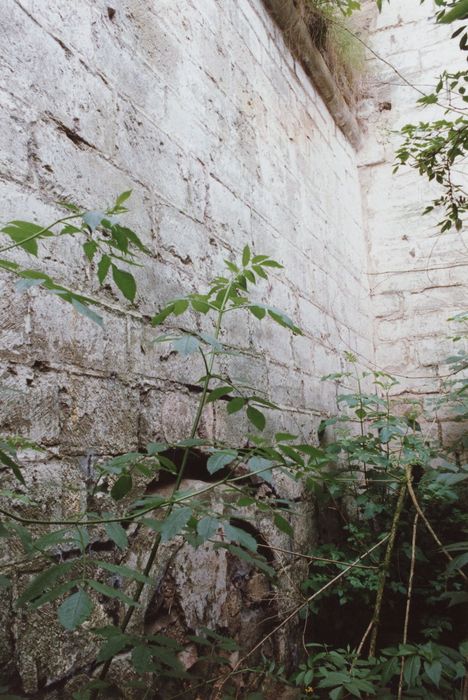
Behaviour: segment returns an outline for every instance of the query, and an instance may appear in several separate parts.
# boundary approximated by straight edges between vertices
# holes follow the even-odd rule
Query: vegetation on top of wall
[[[361,3],[354,0],[300,0],[300,10],[313,42],[321,53],[348,103],[354,103],[358,82],[365,69],[365,55],[364,46],[355,35],[349,24],[351,15],[360,8]]]

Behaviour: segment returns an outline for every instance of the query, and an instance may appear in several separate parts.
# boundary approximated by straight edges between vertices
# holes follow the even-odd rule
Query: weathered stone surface
[[[260,391],[281,405],[281,411],[267,411],[267,435],[286,430],[316,444],[320,419],[335,410],[337,386],[319,381],[321,376],[342,369],[342,351],[353,350],[362,361],[406,375],[437,375],[447,346],[431,361],[432,336],[442,332],[444,318],[459,309],[466,251],[457,244],[458,263],[454,265],[455,236],[434,247],[427,237],[434,221],[418,216],[429,194],[425,182],[403,171],[390,181],[394,142],[390,130],[419,115],[410,90],[376,64],[362,110],[370,128],[358,157],[334,123],[325,104],[290,52],[260,0],[183,2],[123,0],[111,7],[103,0],[64,4],[56,0],[5,0],[0,6],[0,146],[1,221],[20,217],[50,223],[61,214],[56,201],[64,196],[93,209],[109,204],[118,192],[133,189],[128,218],[152,253],[145,267],[136,269],[138,297],[130,315],[124,312],[122,299],[110,283],[100,291],[76,241],[43,242],[37,266],[45,266],[64,284],[99,295],[108,304],[103,331],[39,288],[17,296],[7,274],[0,280],[0,430],[33,438],[49,451],[25,460],[25,479],[42,498],[41,514],[69,517],[84,507],[86,481],[94,461],[144,447],[149,441],[186,439],[191,429],[198,394],[192,390],[205,369],[191,358],[176,356],[170,346],[152,342],[161,331],[151,327],[147,319],[168,300],[193,291],[204,291],[209,280],[223,271],[223,258],[239,257],[244,245],[276,258],[286,267],[252,293],[256,299],[286,311],[305,332],[295,339],[267,318],[260,322],[248,314],[229,317],[221,339],[244,352],[221,358],[221,372]],[[203,625],[227,626],[243,643],[264,618],[265,580],[223,551],[207,547],[196,553],[179,541],[163,550],[134,625],[176,626],[182,636]],[[7,671],[31,694],[96,653],[87,632],[59,634],[51,609],[37,612],[30,630],[21,615],[7,619],[13,634],[0,649],[1,658],[9,660],[13,643],[18,657]],[[376,47],[412,78],[453,51],[437,29],[409,50],[408,39],[425,27],[426,6],[391,0],[370,30]],[[243,446],[250,427],[243,412],[229,417],[222,402],[205,410],[200,436]],[[271,540],[271,521],[262,518],[254,525],[270,544],[301,550],[314,543],[314,522],[304,514],[293,541]],[[213,333],[212,321],[187,314],[168,325]],[[148,551],[148,540],[137,536],[126,563],[142,567]],[[282,474],[273,483],[280,495],[299,496],[301,486]],[[283,658],[295,659],[289,629],[277,642]],[[290,607],[286,585],[276,591],[275,614]],[[165,617],[150,617],[157,596],[166,606]],[[129,676],[129,658],[119,658],[116,676]],[[402,379],[402,387],[421,393],[421,380]],[[106,624],[107,612],[98,604],[95,623]],[[15,250],[13,258],[31,267],[30,256]],[[197,663],[187,641],[185,664]],[[66,688],[69,695],[78,687],[75,678]],[[51,629],[46,641],[40,638],[46,624]],[[448,438],[452,426],[444,422],[443,433]],[[417,332],[417,348],[408,340]],[[281,697],[275,687],[266,694]]]
[[[369,41],[375,52],[388,60],[391,65],[384,66],[373,57],[366,104],[367,131],[365,146],[360,155],[362,184],[369,245],[369,277],[373,303],[377,366],[400,375],[402,383],[409,390],[437,391],[439,384],[438,374],[444,375],[443,361],[453,350],[446,338],[455,329],[446,320],[466,308],[466,267],[468,263],[466,231],[438,234],[436,224],[442,218],[441,210],[422,217],[422,211],[440,192],[438,184],[430,183],[410,168],[400,168],[397,174],[392,173],[393,155],[401,140],[396,132],[403,124],[446,117],[444,110],[435,104],[424,110],[415,103],[419,95],[412,85],[427,92],[435,85],[439,73],[449,65],[450,70],[464,69],[464,59],[456,41],[450,40],[450,28],[430,22],[432,8],[425,3],[419,6],[393,0],[383,6],[382,13],[373,12],[373,18],[369,25]],[[405,84],[392,66],[411,84]]]

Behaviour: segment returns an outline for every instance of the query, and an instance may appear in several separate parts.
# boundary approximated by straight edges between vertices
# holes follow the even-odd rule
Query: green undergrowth
[[[81,509],[71,517],[53,518],[34,485],[23,455],[40,448],[23,436],[8,434],[0,437],[0,462],[3,480],[0,496],[0,536],[4,542],[0,584],[12,619],[50,621],[52,649],[61,641],[78,649],[84,632],[89,642],[84,668],[72,666],[53,688],[61,697],[79,700],[102,698],[264,700],[294,689],[299,697],[338,700],[354,697],[448,699],[463,700],[466,650],[464,620],[467,599],[466,438],[467,395],[466,313],[453,318],[457,330],[446,385],[432,407],[459,425],[459,441],[447,447],[429,428],[434,419],[426,405],[404,398],[396,379],[384,372],[359,369],[356,357],[347,352],[343,370],[323,380],[336,385],[338,413],[323,420],[316,442],[304,442],[300,435],[267,430],[268,420],[282,410],[264,390],[233,379],[226,369],[237,339],[224,336],[226,317],[274,324],[278,332],[300,335],[302,330],[282,310],[262,302],[258,289],[267,282],[274,285],[283,267],[267,254],[257,254],[246,245],[236,260],[229,259],[204,291],[177,296],[155,311],[147,323],[154,342],[192,363],[199,371],[192,424],[186,436],[175,442],[151,442],[134,451],[91,462]],[[123,192],[110,208],[92,211],[65,202],[67,213],[48,226],[17,219],[4,225],[0,265],[22,293],[36,286],[102,327],[101,301],[58,284],[44,268],[24,267],[8,256],[15,248],[37,258],[50,239],[71,236],[81,243],[88,270],[130,305],[139,297],[135,266],[149,264],[150,251],[123,221],[130,192]],[[148,591],[153,591],[163,550],[184,545],[224,552],[230,561],[241,562],[247,581],[264,581],[267,624],[247,646],[224,628],[174,629],[160,633],[137,623]],[[293,551],[300,503],[276,491],[278,483],[300,482],[302,504],[314,504],[319,528],[317,543],[307,551]],[[219,414],[245,425],[241,441],[207,439],[200,430],[203,411],[212,404]],[[13,654],[2,671],[0,691],[6,697],[29,698]],[[207,477],[201,490],[184,484],[196,455],[203,455]],[[297,649],[295,655],[278,654],[275,645],[292,620],[296,626],[287,641]],[[292,557],[287,567],[268,541],[274,532],[288,538],[280,550]],[[28,662],[48,666],[46,654],[33,645],[24,652]],[[288,572],[305,557],[309,564],[301,580]],[[144,541],[141,560],[135,565],[135,531]],[[255,530],[256,517],[269,522],[265,537]],[[284,594],[287,575],[287,613],[275,604]],[[187,667],[182,663],[189,650],[197,661]],[[163,492],[153,491],[155,482],[169,485]],[[124,677],[115,671],[126,663]],[[39,697],[57,697],[44,690]],[[83,455],[92,447],[82,444]]]

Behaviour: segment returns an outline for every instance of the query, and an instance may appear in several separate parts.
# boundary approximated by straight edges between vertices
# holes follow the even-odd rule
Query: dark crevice
[[[55,123],[57,129],[61,132],[70,140],[77,146],[81,149],[88,148],[95,149],[95,146],[84,138],[74,130],[69,127],[59,120],[54,116],[48,112],[47,116]]]
[[[243,519],[234,517],[229,521],[232,526],[242,530],[253,537],[258,544],[258,553],[265,558],[265,559],[269,564],[273,564],[275,561],[275,556],[267,541],[260,531],[251,523]]]
[[[210,474],[207,467],[207,460],[209,455],[196,450],[190,450],[186,465],[184,471],[184,479],[196,480],[209,483],[215,483],[229,474],[230,470],[226,468],[218,471],[214,474]],[[160,470],[157,477],[148,484],[146,490],[146,494],[156,492],[160,489],[171,485],[175,485],[178,471],[180,470],[182,462],[185,452],[185,448],[173,448],[162,453],[161,456],[171,461],[175,468],[174,472],[166,470]]]

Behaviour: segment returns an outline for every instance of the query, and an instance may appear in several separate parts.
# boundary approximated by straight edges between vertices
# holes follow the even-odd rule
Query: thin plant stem
[[[373,628],[373,618],[372,618],[369,623],[362,637],[358,647],[356,651],[356,660],[360,657],[366,641]]]
[[[193,439],[197,434],[209,389],[215,358],[215,352],[213,348],[208,366],[208,370],[204,380],[202,392],[200,397],[190,433],[190,439]],[[145,577],[149,577],[154,563],[156,559],[161,541],[161,533],[157,533],[154,539],[143,573]],[[224,311],[233,285],[232,279],[226,289],[218,314],[214,335],[215,339],[219,338]],[[190,451],[190,447],[185,447],[180,467],[172,493],[172,499],[179,489],[184,475],[187,464]],[[136,606],[132,604],[127,610],[120,628],[122,632],[125,632],[133,616]],[[104,663],[99,676],[100,681],[105,679],[112,663],[114,657],[113,656]],[[138,603],[146,584],[144,581],[138,583],[133,598],[133,603]],[[91,694],[91,700],[93,700],[98,697],[99,689],[95,688]],[[175,503],[173,499],[168,509],[167,518],[172,513]],[[203,354],[203,360],[206,365],[206,359]]]
[[[67,221],[81,217],[83,213],[77,213],[75,214],[66,216],[59,219],[55,221],[50,225],[39,230],[27,237],[18,242],[13,243],[0,249],[0,254],[1,254],[15,248],[24,246],[24,244],[37,238],[53,228],[57,225]]]
[[[419,514],[416,512],[413,523],[412,538],[411,560],[406,605],[402,644],[407,644],[410,613],[413,585],[416,556],[416,542]],[[405,657],[402,656],[397,700],[402,700],[404,674],[405,662]]]
[[[269,545],[268,546],[270,550],[279,552],[291,555],[295,558],[301,558],[312,561],[320,561],[340,565],[347,566],[351,565],[355,568],[370,569],[372,570],[378,568],[378,567],[351,563],[334,559],[326,558],[310,555],[306,555],[302,553]]]
[[[388,574],[394,549],[395,542],[404,502],[407,489],[405,484],[401,485],[386,549],[384,561],[377,592],[372,621],[372,630],[369,649],[369,657],[374,657],[376,652],[377,638],[386,581]]]

